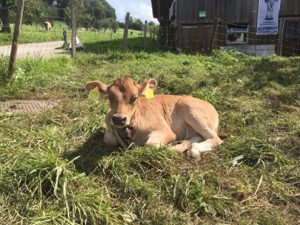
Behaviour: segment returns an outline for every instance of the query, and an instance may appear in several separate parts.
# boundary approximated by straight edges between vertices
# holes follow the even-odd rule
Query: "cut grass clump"
[[[109,216],[114,217],[114,213],[112,207],[112,202],[108,202],[109,196],[105,189],[100,188],[99,184],[92,180],[90,180],[83,174],[77,174],[72,165],[72,161],[68,162],[62,159],[55,153],[50,151],[45,152],[41,152],[28,153],[24,153],[6,162],[4,169],[2,166],[1,180],[0,184],[1,190],[1,194],[7,197],[4,199],[6,207],[3,210],[20,220],[24,220],[25,223],[42,223],[65,224],[65,223],[88,224],[106,223]],[[8,211],[12,206],[15,211]],[[18,212],[16,216],[14,212]],[[87,188],[90,191],[86,192]],[[111,217],[110,220],[115,220]]]

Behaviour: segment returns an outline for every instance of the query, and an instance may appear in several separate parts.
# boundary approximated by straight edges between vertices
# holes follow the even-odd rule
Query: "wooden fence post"
[[[218,24],[219,19],[217,18],[215,18],[213,23],[211,39],[209,44],[209,48],[208,53],[210,54],[212,52],[214,44],[214,41],[216,36],[216,32]]]
[[[128,32],[129,22],[130,14],[131,13],[127,12],[125,20],[124,34],[123,37],[123,52],[126,52],[127,50],[127,46]]]
[[[145,21],[144,30],[144,52],[146,50],[147,44],[147,21]]]
[[[278,41],[277,54],[280,56],[282,56],[283,39],[284,28],[285,24],[285,20],[284,18],[280,18],[279,21],[279,26]]]
[[[76,15],[75,10],[76,10],[74,2],[74,0],[71,0],[71,19],[72,30],[71,47],[71,54],[72,58],[74,58],[76,54],[76,17],[75,17]]]
[[[9,78],[8,84],[10,83],[13,77],[15,70],[15,66],[17,55],[18,43],[20,31],[22,20],[24,8],[24,1],[26,0],[18,0],[17,5],[17,13],[16,18],[14,31],[12,45],[10,57],[8,72]]]

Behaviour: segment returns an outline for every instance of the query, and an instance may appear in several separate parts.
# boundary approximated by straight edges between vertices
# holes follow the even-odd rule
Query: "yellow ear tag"
[[[149,88],[145,90],[145,97],[148,98],[154,98],[154,96],[153,89]]]
[[[100,97],[100,93],[97,87],[89,91],[88,98],[88,99],[96,101],[98,101]]]

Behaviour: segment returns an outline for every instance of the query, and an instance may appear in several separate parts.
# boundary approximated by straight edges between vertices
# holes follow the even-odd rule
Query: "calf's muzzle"
[[[112,116],[112,121],[113,125],[118,126],[124,126],[128,124],[126,124],[127,120],[127,117],[123,115],[120,115],[116,114]]]

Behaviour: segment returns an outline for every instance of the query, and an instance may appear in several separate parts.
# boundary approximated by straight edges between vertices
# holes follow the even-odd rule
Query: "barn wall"
[[[253,5],[253,0],[233,0],[229,1],[221,0],[204,0],[200,1],[190,0],[179,0],[177,5],[178,9],[178,21],[185,24],[198,23],[213,23],[214,18],[221,18],[221,19],[233,22],[245,23],[249,21],[252,17]],[[206,18],[199,18],[199,11],[206,11]]]
[[[173,21],[169,21],[169,29],[164,29],[169,33],[163,37],[168,39],[164,43],[171,49],[177,49],[186,52],[203,52],[210,51],[212,40],[215,46],[226,46],[227,32],[226,27],[228,23],[237,24],[246,24],[249,28],[247,43],[250,49],[258,49],[257,45],[264,45],[269,49],[274,49],[276,46],[276,52],[289,52],[292,54],[299,54],[299,33],[296,33],[298,39],[290,40],[283,38],[279,44],[279,35],[264,35],[258,36],[256,35],[258,0],[184,0],[177,0],[176,10],[177,8],[176,19]],[[300,27],[300,0],[281,0],[281,8],[279,17],[282,19],[291,19],[298,22],[298,30]],[[152,0],[158,2],[160,13],[160,17],[161,21],[166,24],[165,20],[169,20],[168,10],[172,3],[172,0]],[[217,18],[221,19],[219,26],[214,31],[214,24]],[[206,12],[206,17],[199,17],[199,12]]]
[[[280,17],[284,17],[299,16],[300,14],[300,1],[298,0],[281,0],[281,6],[280,13]]]
[[[252,26],[257,21],[253,21],[253,0],[233,0],[229,1],[219,0],[204,0],[200,1],[190,0],[177,0],[177,16],[176,20],[177,26],[177,39],[176,44],[179,49],[185,52],[192,52],[193,50],[197,52],[210,51],[210,44],[212,37],[213,24],[215,19],[219,18],[225,21],[230,21],[231,23],[248,24]],[[221,34],[217,39],[220,44],[226,43],[225,36]],[[200,18],[199,11],[206,12],[206,17]],[[226,33],[226,29],[219,27],[219,31]]]

